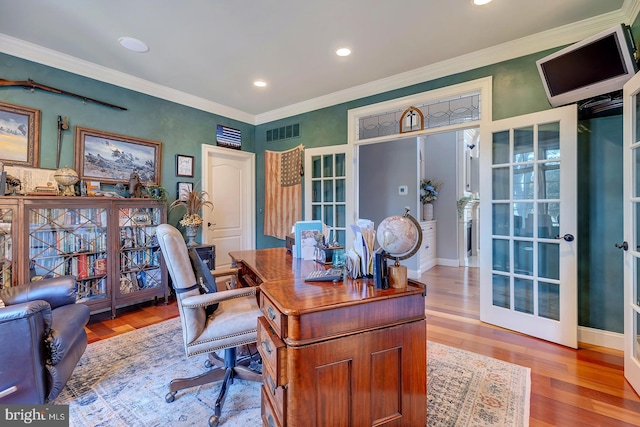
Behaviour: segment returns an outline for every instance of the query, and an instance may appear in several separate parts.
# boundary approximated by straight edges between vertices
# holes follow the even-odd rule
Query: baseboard
[[[624,351],[624,334],[614,332],[579,326],[578,329],[578,341],[587,344],[600,346],[610,348],[617,350]]]
[[[448,259],[438,258],[436,261],[436,265],[440,265],[450,267],[459,267],[459,260],[457,259]]]

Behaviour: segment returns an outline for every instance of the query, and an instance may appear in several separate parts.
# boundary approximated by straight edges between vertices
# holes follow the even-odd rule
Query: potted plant
[[[428,221],[433,220],[433,203],[438,197],[441,186],[442,187],[443,183],[434,179],[422,179],[420,183],[420,198],[423,208],[423,220]]]
[[[203,222],[200,212],[205,206],[209,207],[213,210],[213,203],[207,199],[209,194],[205,191],[193,189],[183,191],[179,198],[172,202],[169,208],[170,211],[176,208],[183,208],[187,210],[179,222],[185,228],[187,237],[187,246],[193,246],[197,245],[195,238],[199,229]]]

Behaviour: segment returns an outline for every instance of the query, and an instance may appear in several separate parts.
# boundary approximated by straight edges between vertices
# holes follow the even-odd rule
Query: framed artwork
[[[75,167],[80,179],[95,181],[114,184],[122,182],[128,182],[132,173],[137,172],[142,183],[146,185],[159,185],[160,177],[162,142],[149,140],[76,126],[75,131],[75,152],[76,158]]]
[[[40,130],[40,110],[0,102],[0,160],[3,164],[38,168],[39,164]]]
[[[178,182],[177,185],[177,199],[179,199],[184,196],[188,192],[192,192],[193,190],[193,183],[191,182]]]
[[[181,177],[194,177],[194,156],[190,156],[186,155],[176,154],[176,176]]]
[[[240,130],[221,125],[217,125],[216,134],[216,141],[218,146],[235,149],[241,149],[241,132]]]

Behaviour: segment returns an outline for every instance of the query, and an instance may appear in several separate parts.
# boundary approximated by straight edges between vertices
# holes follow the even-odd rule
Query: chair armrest
[[[226,276],[237,275],[237,274],[239,270],[238,268],[229,268],[227,269],[218,269],[210,270],[211,273],[213,277],[221,277]]]
[[[75,303],[77,294],[76,281],[75,276],[62,276],[54,278],[46,279],[3,289],[0,293],[0,297],[6,305],[18,304],[36,300],[43,300],[49,303],[52,309],[65,305]]]
[[[51,327],[52,321],[51,307],[45,300],[36,300],[14,305],[7,306],[1,309],[0,310],[0,325],[19,319],[25,318],[33,315],[41,311],[45,322],[45,330],[47,330]]]
[[[206,307],[210,305],[216,304],[222,301],[249,296],[255,296],[257,288],[251,287],[253,288],[241,288],[215,292],[216,293],[210,293],[192,296],[184,298],[181,303],[184,308],[193,308]]]

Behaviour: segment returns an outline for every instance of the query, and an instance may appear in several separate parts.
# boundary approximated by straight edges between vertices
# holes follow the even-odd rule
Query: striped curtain
[[[303,144],[283,152],[265,151],[265,207],[264,234],[285,240],[286,234],[290,234],[294,224],[302,219],[302,179]]]

